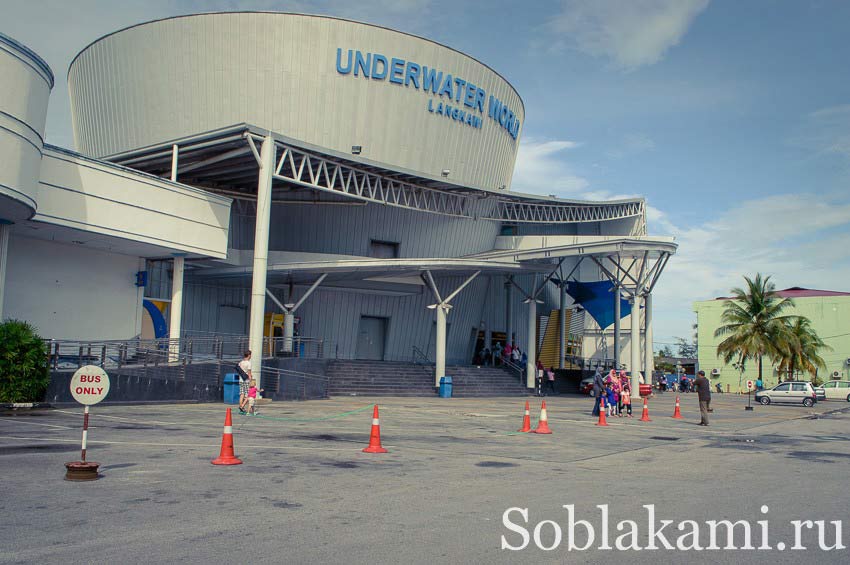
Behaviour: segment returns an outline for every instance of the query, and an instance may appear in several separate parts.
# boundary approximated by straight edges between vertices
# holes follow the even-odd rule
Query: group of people
[[[548,388],[548,392],[553,395],[557,394],[555,386],[555,371],[553,366],[546,370],[541,361],[538,360],[536,364],[536,370],[537,396],[545,396],[548,394],[544,390],[544,384]]]
[[[497,342],[492,351],[486,343],[478,353],[474,364],[487,366],[492,364],[494,366],[501,365],[510,360],[513,364],[523,366],[527,363],[527,355],[517,346],[507,343],[503,347],[501,342]]]
[[[632,393],[630,380],[625,371],[610,370],[607,376],[603,376],[601,368],[597,368],[594,378],[593,387],[595,403],[592,414],[597,417],[603,408],[608,416],[625,416],[632,418]]]
[[[623,416],[632,417],[632,393],[630,379],[625,371],[610,370],[607,376],[603,376],[601,368],[597,368],[594,376],[593,387],[595,402],[592,415],[599,416],[600,410],[605,409],[608,416]],[[710,405],[711,401],[711,384],[701,369],[691,385],[694,391],[698,393],[701,419],[699,426],[709,426],[709,413],[714,412]]]

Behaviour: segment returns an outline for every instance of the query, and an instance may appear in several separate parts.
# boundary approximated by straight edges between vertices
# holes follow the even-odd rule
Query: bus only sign
[[[73,376],[70,383],[70,392],[74,399],[81,404],[88,406],[96,404],[104,400],[110,389],[110,383],[108,375],[102,368],[92,365],[87,365],[77,370]]]

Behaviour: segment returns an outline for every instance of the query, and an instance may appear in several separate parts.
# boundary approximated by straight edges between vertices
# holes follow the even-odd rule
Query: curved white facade
[[[278,13],[219,13],[180,17],[141,24],[102,38],[83,50],[70,65],[69,80],[75,138],[79,151],[94,156],[107,156],[240,123],[249,123],[319,147],[350,154],[353,146],[361,146],[360,158],[385,167],[464,186],[494,190],[510,184],[524,116],[523,102],[511,85],[490,68],[465,54],[428,40],[381,27],[326,17]]]
[[[0,216],[0,220],[14,222],[31,218],[37,210],[38,187],[43,146],[43,138],[49,95],[53,85],[53,74],[45,62],[31,51],[7,36],[0,34],[0,117]]]

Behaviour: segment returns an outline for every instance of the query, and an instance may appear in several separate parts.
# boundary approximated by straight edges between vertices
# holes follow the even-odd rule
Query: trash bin
[[[445,376],[440,378],[439,395],[440,398],[452,398],[452,393],[453,385],[451,376]]]
[[[229,373],[225,375],[223,383],[223,402],[226,404],[238,404],[240,395],[239,380],[237,373]]]

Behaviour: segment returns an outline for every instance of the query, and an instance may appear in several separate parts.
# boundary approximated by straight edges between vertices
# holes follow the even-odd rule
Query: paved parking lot
[[[847,403],[820,403],[813,408],[773,406],[744,411],[745,399],[731,395],[715,395],[712,427],[700,428],[696,395],[681,395],[684,420],[672,420],[674,395],[667,394],[651,401],[651,422],[613,417],[608,428],[596,427],[589,398],[574,396],[547,398],[552,436],[518,434],[525,399],[341,398],[320,401],[275,403],[256,417],[233,415],[236,452],[245,464],[224,468],[209,464],[219,453],[224,414],[223,405],[166,405],[94,406],[91,413],[89,459],[102,462],[102,479],[89,483],[64,482],[64,462],[79,459],[81,407],[0,415],[0,472],[3,484],[0,562],[84,562],[128,561],[381,563],[405,561],[412,562],[700,562],[847,563],[847,550],[820,552],[814,533],[808,551],[661,551],[619,552],[608,550],[567,551],[566,540],[550,553],[530,545],[521,552],[500,550],[501,537],[516,545],[523,539],[502,524],[503,513],[510,507],[529,508],[528,531],[545,518],[566,526],[565,505],[574,504],[577,516],[600,522],[599,504],[609,504],[612,531],[618,519],[646,520],[645,503],[670,520],[771,520],[771,540],[787,539],[789,519],[846,520],[847,494],[820,486],[844,476],[850,459],[850,418]],[[373,401],[380,405],[384,455],[361,453],[368,442]],[[544,545],[553,543],[553,529],[541,529]],[[539,399],[531,399],[533,426],[539,412]]]

